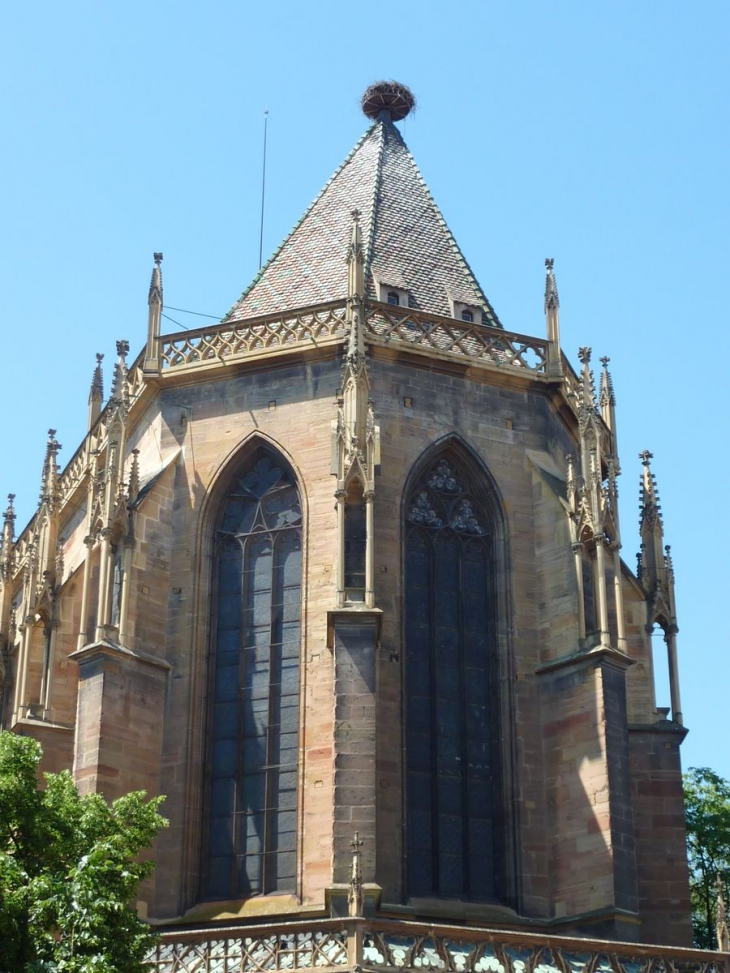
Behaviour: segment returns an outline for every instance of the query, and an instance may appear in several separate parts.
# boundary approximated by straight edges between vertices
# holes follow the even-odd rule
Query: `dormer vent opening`
[[[387,281],[376,281],[378,300],[383,303],[396,307],[398,306],[408,308],[409,306],[409,290],[403,286],[399,286]]]
[[[481,325],[483,322],[482,310],[480,306],[451,297],[452,317],[457,320],[470,324],[476,323]]]

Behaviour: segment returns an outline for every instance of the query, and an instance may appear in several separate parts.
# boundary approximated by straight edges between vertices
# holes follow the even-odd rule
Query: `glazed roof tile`
[[[446,224],[397,128],[385,117],[372,125],[228,314],[226,320],[241,320],[260,315],[286,311],[317,303],[346,298],[347,283],[346,255],[351,232],[351,212],[359,209],[365,246],[367,296],[379,299],[379,283],[408,290],[410,307],[451,317],[451,299],[482,308],[483,324],[501,327],[499,321]]]

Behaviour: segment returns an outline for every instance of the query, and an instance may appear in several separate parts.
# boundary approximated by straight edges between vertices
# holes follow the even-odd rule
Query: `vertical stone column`
[[[594,574],[595,578],[594,588],[597,612],[597,619],[602,645],[606,646],[610,645],[610,638],[608,618],[605,554],[604,547],[605,535],[595,535],[595,549],[596,557]]]
[[[688,947],[692,944],[691,914],[680,756],[680,745],[687,732],[675,722],[663,721],[658,723],[631,726],[629,733],[632,773],[638,883],[643,942],[662,942],[668,945]]]
[[[374,592],[374,490],[367,490],[364,495],[366,515],[366,545],[365,568],[365,603],[367,608],[373,608],[375,603]]]
[[[335,494],[336,502],[337,526],[337,555],[337,607],[340,608],[344,606],[345,600],[345,511],[346,493],[344,489],[338,489]]]
[[[91,536],[84,537],[85,552],[82,570],[82,584],[81,603],[80,626],[77,648],[80,649],[86,644],[88,635],[87,631],[88,623],[88,607],[91,565],[91,551],[94,542]]]
[[[572,544],[576,577],[577,589],[577,598],[579,639],[582,643],[586,637],[585,598],[583,571],[583,562],[582,558],[583,544],[578,541]]]
[[[171,667],[164,660],[118,647],[106,642],[98,642],[76,651],[69,656],[79,664],[79,680],[74,771],[74,778],[82,792],[102,792],[111,801],[130,790],[145,789],[152,795],[159,792],[162,727],[168,674]]]
[[[671,710],[672,719],[679,725],[683,725],[683,719],[679,680],[677,646],[676,636],[678,631],[676,624],[670,626],[665,635],[665,641],[667,646]]]
[[[632,941],[638,934],[638,900],[625,685],[627,659],[615,650],[599,647],[588,653],[579,653],[538,668],[545,719],[543,725],[546,765],[546,790],[549,808],[548,837],[551,853],[552,914],[557,918],[577,917],[582,934]],[[586,913],[593,913],[601,918],[584,918]]]
[[[104,637],[109,620],[110,590],[110,573],[112,556],[110,539],[112,531],[110,527],[104,527],[101,533],[101,543],[98,600],[97,620],[95,636],[96,641]]]
[[[623,653],[627,652],[626,632],[622,580],[622,570],[620,554],[618,546],[614,544],[613,552],[614,586],[617,633],[617,640],[616,647]]]
[[[132,559],[132,545],[128,538],[124,540],[122,585],[119,618],[119,630],[118,637],[121,645],[125,645],[128,639],[129,620],[128,616]]]
[[[363,843],[362,876],[365,884],[374,882],[376,872],[375,849],[376,819],[376,664],[381,616],[380,611],[346,610],[330,614],[330,635],[334,656],[335,721],[334,732],[334,850],[333,877],[336,885],[349,882],[351,866],[351,843],[354,831],[358,832]]]

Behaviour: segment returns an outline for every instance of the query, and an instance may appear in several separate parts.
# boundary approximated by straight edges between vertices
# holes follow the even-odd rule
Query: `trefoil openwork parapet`
[[[600,941],[550,935],[549,940],[534,933],[505,932],[499,930],[427,925],[418,923],[358,919],[328,920],[263,927],[163,933],[162,940],[150,957],[150,969],[156,973],[276,973],[280,971],[352,969],[357,966],[370,971],[436,971],[446,973],[685,973],[728,973],[724,954],[701,950]]]

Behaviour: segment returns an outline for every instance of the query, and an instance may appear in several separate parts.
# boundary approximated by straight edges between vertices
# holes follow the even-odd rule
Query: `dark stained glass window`
[[[216,536],[216,577],[213,607],[213,659],[210,725],[208,839],[205,896],[212,899],[230,899],[295,889],[299,702],[299,667],[301,636],[301,505],[294,477],[278,454],[260,447],[234,481],[222,505]]]
[[[444,896],[486,900],[495,899],[493,714],[497,707],[490,687],[494,636],[491,540],[488,519],[455,462],[441,457],[419,479],[406,504],[406,580],[405,585],[406,696],[407,885],[410,896]]]

